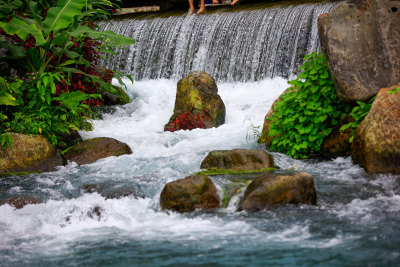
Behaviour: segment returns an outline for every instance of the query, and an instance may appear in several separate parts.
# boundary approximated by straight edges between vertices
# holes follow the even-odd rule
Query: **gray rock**
[[[352,102],[357,100],[365,101],[377,94],[380,89],[400,82],[400,1],[386,0],[352,0],[346,2],[330,13],[321,15],[318,20],[318,27],[322,50],[326,56],[340,101]]]

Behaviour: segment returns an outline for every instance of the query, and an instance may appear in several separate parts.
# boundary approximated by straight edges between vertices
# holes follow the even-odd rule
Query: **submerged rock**
[[[0,149],[0,174],[15,172],[40,172],[55,171],[57,166],[64,165],[65,162],[60,153],[46,138],[40,135],[25,135],[14,133],[5,133],[5,135],[11,135],[12,147],[8,146],[4,149]]]
[[[221,98],[218,94],[218,88],[213,78],[207,73],[200,71],[194,71],[178,82],[177,89],[174,112],[169,121],[165,126],[165,131],[174,127],[174,122],[178,117],[187,112],[201,116],[206,128],[218,127],[225,122],[225,106]]]
[[[113,156],[118,156],[126,154],[132,154],[132,151],[128,145],[117,140],[112,138],[102,137],[97,138],[88,139],[72,147],[64,153],[64,157],[69,160],[77,163],[78,165],[87,164],[97,161],[99,159],[108,157]]]
[[[340,101],[366,101],[375,95],[380,89],[400,82],[400,6],[398,1],[388,0],[351,0],[342,4],[336,9],[330,13],[321,15],[318,19],[318,27],[322,50],[326,56]]]
[[[130,196],[132,196],[136,198],[141,198],[145,197],[143,196],[137,192],[135,188],[124,186],[108,184],[87,184],[82,187],[85,192],[88,193],[97,193],[104,197],[106,199],[119,199],[123,197]]]
[[[252,170],[272,168],[274,167],[274,163],[272,155],[271,155],[266,152],[261,150],[239,149],[232,150],[219,150],[211,151],[202,162],[200,167],[204,169],[212,169],[212,168],[228,170]]]
[[[11,197],[0,201],[0,206],[6,204],[8,204],[16,209],[20,209],[27,205],[34,204],[39,204],[43,203],[43,201],[39,199],[33,197],[27,196],[18,196],[14,197]]]
[[[400,84],[389,88],[384,88],[380,90],[368,114],[357,128],[354,137],[352,147],[352,155],[354,160],[362,165],[368,172],[375,173],[400,173],[400,93],[392,94],[388,93],[394,88],[400,87]]]
[[[288,174],[273,174],[265,173],[261,175],[249,184],[239,204],[238,210],[257,211],[272,207],[277,205],[288,204],[316,204],[316,193],[312,175],[304,172],[295,172]]]
[[[166,184],[161,193],[160,200],[161,208],[181,212],[188,212],[193,211],[196,209],[202,209],[206,210],[220,207],[220,199],[215,186],[209,177],[204,175],[194,175]]]

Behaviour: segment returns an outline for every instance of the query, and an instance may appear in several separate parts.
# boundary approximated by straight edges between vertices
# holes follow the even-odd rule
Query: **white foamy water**
[[[94,131],[81,133],[84,138],[101,137],[112,137],[128,144],[133,149],[133,154],[106,158],[91,164],[80,166],[70,163],[56,172],[31,175],[20,179],[8,189],[7,194],[36,194],[46,199],[46,203],[27,206],[17,211],[8,205],[0,206],[0,260],[6,265],[31,265],[40,265],[44,256],[49,262],[55,257],[74,258],[76,253],[93,249],[102,251],[104,244],[108,244],[116,255],[127,246],[139,246],[141,253],[154,253],[151,248],[169,253],[167,247],[177,247],[183,257],[190,250],[198,257],[223,251],[224,262],[238,253],[252,250],[261,253],[264,247],[277,250],[275,258],[280,259],[285,251],[316,249],[345,248],[364,237],[358,227],[351,229],[353,225],[362,222],[363,226],[373,228],[385,221],[379,212],[399,213],[399,199],[395,176],[379,176],[371,180],[360,167],[352,163],[350,158],[340,158],[323,162],[312,160],[295,160],[278,153],[273,153],[277,165],[284,169],[291,168],[312,173],[317,187],[319,203],[316,207],[306,206],[282,208],[257,214],[237,213],[233,204],[227,208],[207,213],[197,212],[184,214],[162,211],[159,205],[159,195],[165,183],[182,178],[199,170],[200,163],[209,151],[217,149],[252,148],[262,149],[254,140],[252,126],[261,126],[266,113],[274,101],[287,87],[287,81],[279,77],[258,82],[218,84],[219,92],[226,106],[226,123],[218,128],[171,132],[164,132],[163,129],[173,111],[177,80],[153,80],[136,82],[127,89],[133,99],[132,103],[118,108],[111,114],[104,114],[103,119],[94,121]],[[120,199],[107,199],[97,194],[84,193],[81,187],[87,183],[108,183],[134,185],[146,198],[125,197]],[[218,188],[221,184],[220,179],[214,178]],[[74,265],[83,264],[78,259]],[[269,255],[263,253],[260,259]]]

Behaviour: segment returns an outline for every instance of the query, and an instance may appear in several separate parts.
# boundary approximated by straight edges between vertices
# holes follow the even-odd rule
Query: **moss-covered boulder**
[[[65,162],[60,153],[46,138],[40,135],[25,135],[14,133],[7,133],[3,134],[11,136],[12,143],[12,147],[8,146],[4,149],[0,148],[0,174],[15,172],[40,172],[55,171],[57,166],[64,165]]]
[[[206,210],[220,207],[220,199],[215,186],[209,177],[204,175],[194,175],[166,184],[161,193],[160,200],[161,208],[181,212],[189,212],[198,209],[202,209]]]
[[[102,92],[102,96],[103,104],[107,106],[120,105],[124,105],[130,103],[130,98],[125,91],[125,90],[120,87],[116,86],[113,86],[113,87],[115,91],[111,92]]]
[[[33,197],[27,196],[14,196],[16,197],[12,197],[2,200],[0,200],[0,206],[6,204],[7,204],[14,207],[16,209],[20,209],[27,205],[44,203],[43,202],[43,201],[39,199]]]
[[[232,150],[219,150],[211,151],[202,162],[200,167],[203,169],[213,169],[236,170],[252,170],[274,168],[273,156],[262,150],[238,149]]]
[[[165,126],[165,130],[174,127],[173,123],[178,117],[187,112],[197,115],[201,115],[206,128],[218,127],[225,122],[225,106],[221,98],[218,94],[218,88],[213,78],[207,73],[200,71],[194,71],[178,82],[177,89],[174,112],[169,121]]]
[[[295,173],[283,174],[276,174],[264,173],[258,177],[248,185],[244,194],[239,203],[238,210],[257,211],[269,208],[277,205],[288,204],[316,204],[316,193],[312,175],[304,172],[293,172]]]
[[[97,161],[99,159],[108,157],[113,156],[118,156],[126,154],[132,154],[132,150],[128,145],[117,140],[112,138],[102,137],[97,138],[88,139],[72,147],[65,152],[64,153],[64,157],[68,160],[76,162],[78,165],[87,164]]]
[[[375,99],[368,114],[362,122],[357,128],[354,137],[352,145],[352,155],[355,162],[360,163],[369,173],[400,173],[400,92],[393,94],[389,92],[396,88],[400,88],[400,84],[389,88],[384,88],[380,90]]]

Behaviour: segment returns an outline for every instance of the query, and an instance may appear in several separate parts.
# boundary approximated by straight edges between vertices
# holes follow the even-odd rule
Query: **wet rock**
[[[104,212],[104,209],[99,206],[94,206],[96,207],[91,208],[86,214],[89,218],[98,220],[99,222],[102,216],[102,212]]]
[[[375,95],[380,89],[400,82],[400,1],[384,0],[351,0],[342,4],[336,9],[330,13],[321,15],[318,20],[318,27],[322,50],[326,56],[340,101],[366,101]]]
[[[261,150],[239,149],[235,149],[233,150],[219,150],[211,151],[202,162],[200,167],[204,169],[209,169],[214,168],[218,169],[235,170],[252,170],[272,168],[274,167],[274,163],[272,155],[271,155],[266,152]]]
[[[288,88],[282,93],[280,97],[277,98],[272,105],[270,109],[266,115],[264,119],[264,122],[262,131],[260,136],[257,142],[261,144],[261,143],[265,143],[267,147],[270,147],[272,143],[274,137],[267,136],[270,130],[270,125],[272,116],[274,112],[274,110],[277,104],[281,99],[281,96],[287,92],[289,91],[287,90],[295,90],[292,88]]]
[[[108,157],[113,156],[118,156],[126,154],[132,154],[132,151],[128,145],[117,140],[112,138],[100,137],[86,140],[72,147],[66,152],[64,153],[64,157],[69,160],[75,162],[79,165],[91,163],[96,161],[99,159]]]
[[[70,130],[70,132],[68,133],[62,133],[58,135],[61,139],[58,143],[57,146],[57,148],[63,150],[67,149],[67,148],[79,143],[80,142],[82,142],[82,138],[78,131],[74,130]]]
[[[18,196],[9,198],[2,200],[0,202],[0,206],[6,204],[8,204],[16,209],[20,209],[27,205],[34,204],[38,204],[43,203],[43,201],[39,199],[33,197],[27,196]]]
[[[206,210],[220,207],[220,199],[215,186],[209,177],[204,175],[194,175],[166,184],[160,196],[160,202],[161,208],[181,212],[189,212],[198,209],[202,209]]]
[[[394,88],[400,87],[400,83],[398,85],[388,88],[381,89],[372,105],[369,113],[357,128],[354,137],[352,145],[352,154],[354,161],[359,162],[369,173],[400,173],[400,93],[392,94],[388,93]]]
[[[321,146],[321,150],[323,153],[333,157],[344,156],[351,156],[351,144],[349,141],[352,131],[351,127],[343,131],[340,131],[340,128],[345,124],[350,122],[350,120],[354,120],[351,116],[347,116],[344,120],[340,120],[339,124],[333,127],[332,132],[324,140]]]
[[[65,161],[62,157],[60,152],[44,137],[40,135],[25,135],[14,133],[4,133],[10,135],[12,140],[12,149],[9,145],[4,149],[0,149],[0,174],[15,172],[40,172],[55,171],[57,166],[64,165]]]
[[[137,192],[135,188],[130,187],[126,186],[115,185],[105,184],[87,184],[82,187],[85,192],[88,193],[97,193],[104,197],[106,199],[119,199],[123,197],[132,196],[136,198],[144,198],[144,196]]]
[[[312,175],[302,172],[293,172],[295,173],[283,174],[271,174],[265,173],[261,175],[249,184],[239,204],[238,210],[257,211],[269,208],[277,205],[288,204],[316,204],[316,193]]]
[[[198,115],[202,115],[204,117],[203,121],[205,125],[205,128],[217,127],[221,125],[225,122],[225,106],[221,98],[218,94],[218,88],[213,78],[207,73],[199,71],[194,71],[178,82],[177,89],[174,112],[169,121],[165,126],[165,130],[173,127],[173,123],[178,117],[186,112]]]
[[[103,104],[107,106],[120,105],[122,105],[130,103],[130,98],[125,91],[125,90],[117,86],[113,86],[114,90],[116,90],[112,93],[113,92],[103,92],[102,94]]]

